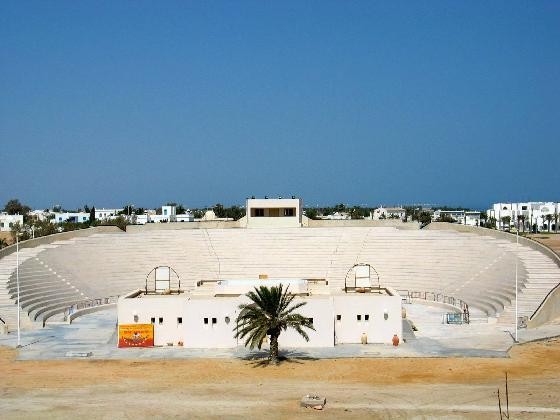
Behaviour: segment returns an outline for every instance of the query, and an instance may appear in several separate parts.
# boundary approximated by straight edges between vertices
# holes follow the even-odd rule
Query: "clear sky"
[[[384,204],[433,203],[481,207],[500,200],[560,200],[560,1],[448,1],[442,2],[270,1],[111,1],[4,1],[0,2],[0,205],[14,196],[33,207],[64,206],[119,206],[129,202],[139,206],[156,206],[172,200],[190,207],[242,203],[247,196],[302,196],[307,204]]]

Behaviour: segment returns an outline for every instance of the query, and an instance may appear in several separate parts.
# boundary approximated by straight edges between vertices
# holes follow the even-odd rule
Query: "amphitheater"
[[[519,292],[518,311],[531,323],[542,309],[544,300],[560,283],[560,265],[557,257],[547,249],[523,238],[517,245],[515,236],[479,228],[463,229],[448,224],[433,224],[424,229],[420,229],[410,226],[373,226],[237,229],[227,228],[187,228],[145,229],[138,227],[122,232],[115,228],[91,229],[23,243],[19,253],[19,268],[21,307],[21,324],[23,328],[39,328],[51,322],[63,322],[70,306],[82,307],[114,303],[115,297],[144,286],[145,275],[156,265],[169,265],[176,270],[185,289],[195,289],[198,281],[206,280],[258,278],[263,273],[272,278],[293,278],[326,279],[330,288],[342,289],[348,269],[357,263],[369,263],[376,269],[383,284],[406,293],[418,292],[437,300],[438,296],[465,301],[469,306],[473,318],[510,325],[514,323],[515,269],[517,264]],[[12,332],[17,324],[16,255],[13,251],[0,258],[0,317]]]

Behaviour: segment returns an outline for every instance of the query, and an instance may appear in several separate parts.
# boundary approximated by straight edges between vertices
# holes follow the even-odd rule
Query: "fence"
[[[98,298],[90,299],[78,302],[68,307],[64,311],[64,321],[68,321],[69,316],[78,311],[84,309],[91,308],[103,305],[116,304],[120,295],[111,296],[102,298]]]
[[[398,293],[402,296],[405,303],[410,303],[412,299],[419,299],[427,301],[434,302],[442,303],[451,305],[459,309],[463,312],[466,310],[468,313],[468,304],[461,299],[451,296],[446,295],[442,293],[433,292],[429,291],[420,291],[398,290]]]

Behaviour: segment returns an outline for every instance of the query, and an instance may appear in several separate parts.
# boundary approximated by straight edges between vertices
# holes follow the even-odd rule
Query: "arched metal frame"
[[[154,273],[154,277],[155,275],[155,271],[160,268],[165,268],[169,269],[170,275],[170,280],[169,278],[170,286],[170,291],[171,291],[175,290],[171,288],[171,273],[174,273],[178,281],[177,293],[181,293],[181,282],[180,278],[178,274],[172,267],[168,266],[155,266],[147,275],[145,281],[145,294],[149,294],[148,288],[148,284],[149,278],[152,273]],[[155,293],[157,289],[156,286],[156,282],[155,276],[153,282],[155,282],[154,283],[152,291]]]
[[[376,274],[378,284],[377,286],[379,291],[381,290],[379,273],[376,271],[374,267],[367,263],[357,263],[352,266],[347,272],[345,278],[345,287],[344,289],[346,294],[348,291],[348,287],[354,288],[355,291],[356,287],[356,279],[354,275],[354,283],[353,287],[351,285],[349,286],[348,282],[348,278],[351,271],[360,266],[365,266],[369,267],[370,273],[370,280],[372,271]]]

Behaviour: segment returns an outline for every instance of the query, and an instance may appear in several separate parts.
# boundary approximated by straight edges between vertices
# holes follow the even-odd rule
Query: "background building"
[[[246,223],[247,227],[300,227],[302,223],[303,200],[298,198],[284,199],[280,198],[276,199],[256,199],[252,198],[247,200],[246,209]]]

